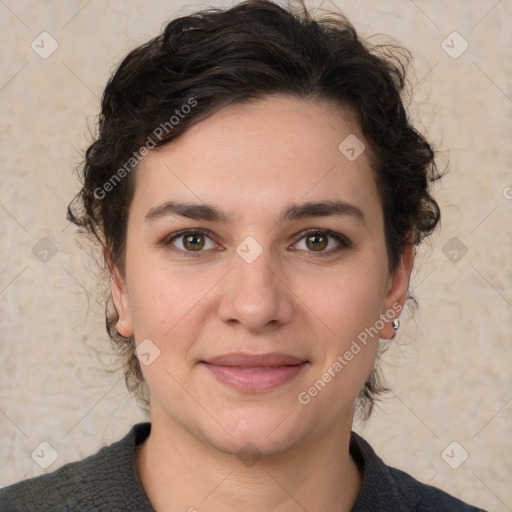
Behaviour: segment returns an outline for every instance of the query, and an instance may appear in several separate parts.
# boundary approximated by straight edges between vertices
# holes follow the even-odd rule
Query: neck
[[[349,453],[351,423],[334,428],[318,437],[310,439],[281,453],[250,458],[238,457],[215,448],[204,440],[198,439],[164,415],[151,410],[151,435],[136,451],[136,466],[146,494],[156,512],[168,510],[185,510],[191,512],[200,512],[207,509],[212,512],[243,509],[248,512],[267,510],[282,512],[302,511],[317,512],[328,510],[349,511],[356,499],[361,485],[361,478],[358,468]]]

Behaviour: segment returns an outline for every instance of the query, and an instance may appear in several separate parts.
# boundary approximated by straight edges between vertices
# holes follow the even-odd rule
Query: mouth
[[[219,381],[239,391],[248,392],[259,392],[271,390],[290,381],[298,375],[309,362],[287,354],[273,353],[258,355],[249,355],[241,353],[232,353],[211,358],[201,362]]]

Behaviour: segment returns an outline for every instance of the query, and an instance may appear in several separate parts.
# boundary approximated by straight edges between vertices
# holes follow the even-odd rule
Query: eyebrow
[[[354,217],[366,225],[366,217],[362,210],[354,204],[340,200],[328,200],[326,201],[320,201],[300,203],[293,203],[285,207],[280,213],[277,218],[277,224],[289,221],[294,221],[311,217],[342,216]],[[217,222],[228,225],[233,219],[233,214],[229,212],[225,212],[212,205],[205,204],[187,203],[175,201],[168,201],[160,205],[150,209],[145,218],[146,221],[151,221],[168,216],[180,216],[196,220]]]

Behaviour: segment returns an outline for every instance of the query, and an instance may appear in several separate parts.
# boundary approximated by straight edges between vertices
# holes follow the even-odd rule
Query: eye
[[[212,249],[217,247],[208,235],[208,232],[196,229],[194,230],[184,230],[174,234],[165,243],[166,246],[172,246],[186,253],[193,253],[203,252],[203,249]],[[186,254],[191,255],[193,254]]]
[[[301,238],[294,245],[295,248],[311,253],[317,253],[313,256],[328,256],[341,250],[350,247],[351,243],[344,235],[325,229],[309,229],[301,233]],[[173,234],[164,241],[163,245],[186,256],[200,256],[201,253],[209,249],[215,249],[216,245],[211,238],[208,230],[198,229],[186,229]]]
[[[342,249],[350,247],[350,241],[342,234],[323,229],[311,229],[301,233],[302,237],[296,245],[303,245],[298,249],[314,253],[319,253],[314,256],[327,256],[336,252]],[[327,248],[331,249],[326,251]]]

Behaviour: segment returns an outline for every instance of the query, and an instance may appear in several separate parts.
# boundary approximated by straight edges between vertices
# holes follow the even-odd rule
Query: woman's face
[[[411,249],[393,275],[389,271],[385,243],[382,208],[366,149],[357,157],[365,141],[357,124],[325,104],[284,97],[270,97],[256,103],[228,107],[189,129],[180,139],[148,155],[136,170],[135,191],[128,218],[125,275],[121,281],[113,279],[114,300],[120,316],[118,330],[126,336],[134,335],[144,376],[151,390],[151,420],[234,454],[249,442],[260,453],[277,452],[333,432],[347,431],[352,423],[354,402],[374,363],[379,338],[392,338],[390,320],[403,303],[412,263]],[[197,233],[177,234],[186,229]]]

